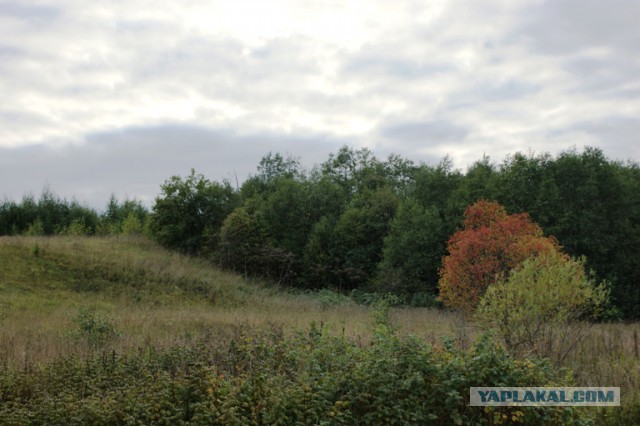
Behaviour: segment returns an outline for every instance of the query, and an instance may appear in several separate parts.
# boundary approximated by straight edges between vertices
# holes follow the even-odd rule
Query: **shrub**
[[[125,235],[142,235],[144,227],[142,222],[134,212],[130,212],[122,224],[122,233]]]
[[[40,236],[45,235],[45,231],[44,227],[43,222],[40,218],[38,218],[28,226],[27,230],[25,231],[25,235],[30,236]]]
[[[353,303],[353,300],[351,298],[340,293],[329,289],[321,289],[316,292],[317,298],[322,308],[325,309],[332,307],[343,305],[348,305]]]
[[[96,315],[95,313],[86,308],[81,308],[73,320],[76,325],[76,329],[71,333],[71,337],[85,341],[91,347],[99,347],[104,346],[108,341],[122,335],[109,317]]]
[[[85,220],[82,218],[77,218],[72,220],[70,224],[66,228],[61,229],[60,234],[66,235],[79,236],[88,235],[91,231],[89,227],[85,225]]]
[[[555,253],[526,260],[509,274],[488,288],[480,303],[477,313],[477,319],[486,327],[495,328],[506,343],[508,348],[518,351],[531,351],[544,356],[554,356],[558,361],[562,360],[585,334],[589,325],[588,321],[594,318],[605,305],[608,298],[608,291],[604,285],[597,285],[585,275],[583,262]]]
[[[555,370],[547,361],[537,359],[515,360],[488,336],[481,337],[474,347],[467,351],[450,347],[434,348],[417,338],[401,339],[388,330],[377,334],[371,345],[360,346],[312,326],[308,333],[286,336],[278,329],[258,334],[241,330],[225,345],[202,342],[192,346],[161,350],[149,349],[125,356],[110,352],[95,355],[83,360],[72,358],[60,361],[44,369],[15,372],[0,371],[0,424],[139,424],[246,425],[250,424],[387,425],[488,425],[520,423],[530,425],[558,424],[577,425],[588,424],[587,412],[570,407],[469,407],[469,386],[512,386],[571,385],[571,379]]]

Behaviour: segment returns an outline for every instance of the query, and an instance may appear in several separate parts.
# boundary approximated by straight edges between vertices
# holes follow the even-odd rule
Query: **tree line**
[[[510,213],[527,213],[542,229],[545,236],[553,236],[569,256],[586,258],[586,267],[600,279],[611,282],[613,301],[628,318],[640,318],[640,169],[637,163],[610,160],[598,148],[572,149],[555,156],[548,154],[515,153],[497,164],[484,157],[470,166],[466,172],[454,169],[449,157],[434,165],[414,162],[396,155],[380,161],[367,149],[354,149],[346,146],[309,170],[304,170],[297,159],[270,153],[260,161],[256,173],[236,189],[228,182],[213,182],[193,172],[187,177],[173,177],[164,183],[151,213],[151,232],[164,246],[212,258],[222,266],[250,276],[259,276],[298,288],[313,289],[329,287],[344,292],[375,292],[394,293],[406,303],[417,305],[433,304],[438,291],[438,272],[450,237],[461,227],[465,208],[480,199],[497,201]]]
[[[486,155],[471,165],[465,172],[455,169],[447,156],[437,164],[416,163],[396,155],[380,160],[368,150],[345,146],[307,171],[296,158],[271,152],[262,158],[255,173],[237,188],[227,181],[212,181],[194,171],[185,177],[173,176],[163,184],[149,215],[140,203],[119,204],[112,198],[117,214],[98,214],[71,202],[56,210],[57,220],[48,213],[51,195],[39,201],[24,199],[22,203],[6,202],[0,205],[0,234],[24,233],[40,219],[44,233],[51,233],[82,221],[88,234],[121,233],[123,222],[136,216],[140,228],[166,247],[210,259],[221,266],[249,276],[260,277],[300,289],[331,288],[352,294],[393,293],[406,304],[425,306],[436,303],[439,273],[450,237],[462,227],[465,208],[481,199],[499,202],[509,214],[528,213],[546,236],[553,236],[569,256],[586,258],[586,268],[611,284],[611,298],[627,318],[640,318],[640,166],[636,163],[610,160],[599,148],[571,149],[554,156],[548,154],[516,153],[495,164]]]
[[[145,225],[148,221],[149,211],[140,201],[126,199],[122,202],[111,196],[103,212],[99,213],[93,209],[82,205],[75,200],[69,201],[56,196],[50,189],[45,188],[38,199],[31,195],[25,195],[20,202],[6,200],[0,203],[0,235],[53,235],[57,234],[84,235],[142,234],[145,230]]]

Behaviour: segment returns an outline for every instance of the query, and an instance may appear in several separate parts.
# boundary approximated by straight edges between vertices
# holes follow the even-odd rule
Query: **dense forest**
[[[112,197],[103,213],[57,198],[45,190],[38,201],[28,195],[20,202],[6,201],[0,204],[0,235],[69,233],[94,235],[147,233],[166,247],[210,259],[225,268],[300,289],[331,288],[361,298],[373,293],[394,293],[405,305],[426,306],[437,304],[438,274],[449,238],[461,227],[464,210],[479,199],[499,202],[510,213],[528,213],[547,236],[554,236],[567,254],[583,258],[598,279],[610,282],[613,302],[627,319],[640,319],[640,165],[610,160],[598,148],[572,149],[557,155],[515,153],[496,165],[484,156],[464,172],[454,169],[449,157],[434,165],[419,163],[393,155],[384,160],[377,159],[369,150],[344,147],[310,170],[305,170],[296,158],[270,153],[261,159],[256,172],[238,188],[226,181],[216,182],[192,171],[190,175],[170,177],[164,184],[149,213],[140,202],[127,200],[121,203]]]

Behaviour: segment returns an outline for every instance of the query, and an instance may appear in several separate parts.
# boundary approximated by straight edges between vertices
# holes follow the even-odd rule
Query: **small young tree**
[[[137,215],[133,212],[129,212],[129,213],[122,223],[122,233],[125,235],[140,235],[143,233],[144,225]]]
[[[500,277],[526,259],[543,253],[558,252],[559,246],[555,239],[543,236],[541,228],[530,219],[527,213],[509,215],[499,203],[481,200],[467,208],[464,217],[464,228],[453,235],[448,242],[448,255],[443,258],[439,282],[440,298],[446,306],[461,310],[467,314],[472,313],[486,289]]]
[[[558,252],[554,252],[528,259],[488,288],[481,300],[475,317],[485,328],[494,328],[504,340],[508,348],[517,352],[533,352],[544,357],[552,357],[561,362],[571,351],[585,334],[589,326],[589,320],[599,313],[608,300],[608,291],[605,285],[597,285],[586,276],[582,261],[576,260]]]

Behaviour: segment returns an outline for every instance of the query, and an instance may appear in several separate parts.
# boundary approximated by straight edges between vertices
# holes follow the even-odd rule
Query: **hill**
[[[111,339],[108,346],[120,351],[128,351],[147,346],[168,347],[212,335],[224,336],[241,327],[261,328],[280,327],[290,332],[308,327],[311,322],[327,324],[349,337],[367,341],[371,335],[372,324],[368,308],[354,303],[346,297],[326,291],[312,293],[292,292],[257,281],[248,280],[239,275],[222,271],[204,260],[171,252],[144,238],[51,236],[47,237],[0,237],[0,313],[4,319],[0,335],[0,361],[7,365],[22,367],[59,358],[69,354],[84,354],[91,351],[91,346],[70,338],[81,327],[82,315],[110,323],[118,332],[119,338]],[[434,339],[455,332],[452,317],[444,313],[425,309],[392,311],[392,316],[405,333],[411,333]]]

